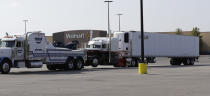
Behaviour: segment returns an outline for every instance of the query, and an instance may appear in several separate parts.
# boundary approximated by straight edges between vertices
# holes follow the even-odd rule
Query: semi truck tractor
[[[22,36],[18,36],[8,37],[9,36],[3,37],[1,41],[2,41],[0,49],[0,70],[2,74],[6,74],[9,73],[11,68],[20,68],[24,67],[29,68],[41,68],[45,63],[49,70],[60,70],[62,69],[67,70],[71,70],[75,69],[76,70],[80,70],[83,68],[84,64],[85,55],[84,51],[80,51],[78,50],[74,51],[69,49],[63,48],[57,48],[55,47],[50,43],[48,41],[45,37],[45,34],[41,32],[29,32]]]
[[[99,65],[114,65],[118,64],[119,57],[118,50],[118,44],[119,42],[117,38],[112,38],[111,40],[112,44],[110,54],[111,54],[111,58],[109,63],[109,39],[105,37],[98,37],[96,38],[95,38],[88,42],[88,48],[86,48],[86,55],[87,59],[85,65],[87,66],[92,65],[93,67],[97,67]]]
[[[156,33],[145,33],[144,38],[145,45],[144,46],[145,60],[149,63],[155,63],[156,61],[155,57],[166,57],[170,58],[170,64],[173,65],[181,65],[182,63],[185,65],[194,65],[195,60],[199,57],[199,39],[198,37],[190,36],[172,35]],[[141,62],[141,36],[140,32],[132,31],[128,32],[115,32],[113,38],[112,36],[111,40],[115,40],[117,42],[111,42],[111,48],[114,48],[114,52],[118,54],[118,58],[119,60],[114,59],[114,60],[119,62],[114,65],[115,66],[120,64],[124,66],[136,67],[138,66],[138,62]],[[108,38],[96,38],[91,41],[88,44],[91,50],[105,51],[103,50],[107,49],[107,47],[109,43],[110,42],[101,42],[103,41],[107,41],[110,39]],[[96,63],[101,64],[99,63],[105,59],[100,57],[104,55],[106,60],[109,56],[106,54],[100,54],[93,57],[93,61],[98,61],[94,63]],[[127,62],[123,65],[122,62]],[[99,58],[94,58],[98,56],[101,58]]]

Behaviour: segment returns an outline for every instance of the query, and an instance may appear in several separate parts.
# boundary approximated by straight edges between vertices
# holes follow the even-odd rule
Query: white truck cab
[[[88,48],[86,49],[92,50],[90,49],[95,50],[100,50],[107,51],[108,49],[108,44],[107,46],[108,42],[108,38],[98,37],[96,38],[95,38],[88,42]]]
[[[92,65],[93,67],[97,67],[99,65],[112,65],[118,63],[116,58],[118,58],[118,52],[117,54],[118,48],[118,42],[119,42],[117,38],[111,38],[111,49],[110,53],[113,55],[111,55],[112,57],[112,61],[116,61],[114,62],[108,62],[109,60],[109,38],[107,37],[98,37],[94,38],[90,41],[88,43],[88,48],[86,48],[87,52],[87,58],[86,65],[89,66],[87,65]]]
[[[6,37],[2,39],[1,47],[0,52],[1,53],[0,56],[3,57],[14,58],[16,60],[20,59],[24,59],[24,46],[23,48],[24,38],[22,37],[11,37],[13,38],[9,37]]]
[[[91,50],[95,50],[108,51],[109,42],[109,38],[107,37],[98,37],[94,38],[90,41],[88,43],[88,48],[86,49]],[[111,51],[117,51],[118,49],[118,41],[119,43],[118,38],[111,38]]]

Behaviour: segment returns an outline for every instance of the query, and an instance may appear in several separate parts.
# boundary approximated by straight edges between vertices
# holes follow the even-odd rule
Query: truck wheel
[[[138,66],[137,61],[138,60],[132,59],[130,63],[130,66],[128,67],[137,67]]]
[[[92,61],[92,67],[97,67],[99,64],[99,59],[97,58],[93,58]]]
[[[9,73],[11,68],[11,64],[8,60],[4,60],[3,62],[2,60],[0,67],[1,67],[0,70],[1,68],[1,73],[4,74],[8,74]]]
[[[131,67],[135,67],[136,63],[135,59],[134,61],[133,59],[131,62]]]
[[[170,62],[171,65],[181,65],[182,61],[183,60],[177,59],[171,59]]]
[[[171,59],[170,62],[171,65],[175,65],[175,63],[173,59]]]
[[[180,61],[179,59],[176,63],[176,65],[181,65],[182,63],[181,59]]]
[[[81,70],[84,66],[84,61],[81,59],[77,59],[76,66],[75,66],[77,70]]]
[[[191,65],[191,61],[188,57],[186,60],[185,58],[183,62],[184,64],[185,65]]]
[[[72,70],[76,67],[75,66],[73,59],[68,59],[68,61],[66,63],[65,69],[68,70]]]
[[[147,60],[146,61],[149,63],[156,63],[156,58],[154,57],[149,57],[145,59]]]
[[[193,57],[191,60],[190,58],[190,65],[194,65],[194,63],[195,61]]]
[[[47,65],[47,69],[51,71],[56,70],[55,66],[51,65]]]

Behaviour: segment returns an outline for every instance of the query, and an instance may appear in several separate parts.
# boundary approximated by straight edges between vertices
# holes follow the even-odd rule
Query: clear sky
[[[6,31],[10,34],[24,34],[24,24],[22,20],[27,19],[29,20],[27,29],[30,31],[36,31],[40,30],[44,32],[48,35],[52,35],[52,33],[57,32],[68,30],[87,29],[107,30],[107,4],[102,0],[0,0],[0,36],[4,36]],[[162,32],[175,31],[177,27],[185,30],[192,30],[193,27],[197,26],[203,31],[210,31],[210,0],[144,0],[145,22],[145,31],[152,32]],[[112,0],[114,1],[110,6],[111,26],[111,30],[118,31],[118,17],[116,14],[120,13],[124,14],[121,18],[121,24],[122,30],[140,30],[139,0]]]

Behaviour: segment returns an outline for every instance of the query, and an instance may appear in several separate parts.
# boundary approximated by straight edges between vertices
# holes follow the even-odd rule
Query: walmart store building
[[[78,48],[86,48],[87,45],[89,40],[91,39],[89,38],[102,37],[106,37],[107,35],[107,31],[101,30],[71,30],[69,31],[65,31],[53,33],[53,42],[59,42],[64,44],[64,45],[69,43],[73,41],[78,41],[79,45],[78,43]]]
[[[85,48],[88,43],[88,42],[92,36],[92,39],[93,38],[98,37],[105,37],[107,36],[107,32],[103,30],[70,30],[72,31],[68,31],[58,32],[54,33],[53,36],[52,42],[61,42],[65,44],[69,43],[70,42],[75,41],[75,40],[79,42],[79,46],[77,47],[81,48]],[[210,54],[210,32],[201,32],[201,36],[202,36],[200,44],[200,54],[202,55],[206,55]],[[176,32],[159,32],[157,33],[170,34],[176,34]],[[183,35],[191,35],[191,32],[189,31],[185,31],[184,30]],[[92,35],[91,34],[92,32]]]

